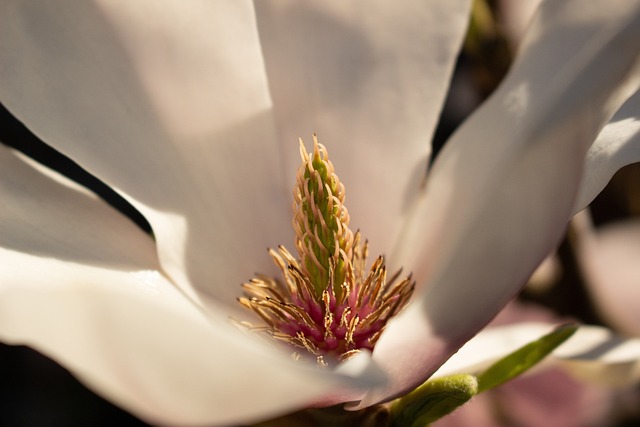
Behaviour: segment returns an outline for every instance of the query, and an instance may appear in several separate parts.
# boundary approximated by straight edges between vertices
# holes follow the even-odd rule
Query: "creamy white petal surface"
[[[352,387],[368,387],[381,379],[364,359],[357,370],[340,373],[324,372],[290,360],[288,355],[253,339],[229,325],[225,316],[219,312],[205,315],[159,272],[151,239],[129,221],[93,195],[60,177],[37,171],[0,144],[0,330],[0,337],[4,342],[29,345],[50,356],[70,370],[82,381],[117,404],[148,421],[166,424],[223,424],[255,421],[304,406],[329,393]]]
[[[125,271],[138,271],[159,269],[153,239],[141,230],[131,221],[98,199],[93,193],[1,144],[0,145],[0,246],[9,251],[27,253],[37,257],[57,259],[74,263]],[[10,264],[2,262],[0,266],[5,267]],[[46,277],[46,271],[37,271]]]
[[[363,404],[370,404],[416,386],[433,372],[443,360],[486,324],[524,283],[535,268],[558,242],[566,226],[581,177],[584,155],[609,117],[636,87],[632,74],[640,48],[640,13],[637,5],[627,2],[587,3],[578,1],[546,2],[541,8],[523,43],[520,54],[502,86],[459,130],[448,143],[431,171],[426,190],[393,255],[416,274],[419,285],[428,287],[419,300],[391,322],[374,351],[374,358],[393,378],[393,386],[369,395]]]
[[[632,219],[616,222],[594,230],[588,211],[586,210],[577,215],[573,222],[577,233],[577,254],[587,285],[593,296],[592,300],[601,315],[610,325],[623,332],[635,336],[640,336],[640,313],[638,309],[640,302],[640,220]]]
[[[600,192],[618,170],[627,165],[640,161],[640,92],[635,92],[616,113],[611,120],[604,128],[590,148],[586,155],[585,170],[580,189],[574,207],[574,212],[578,212],[586,207]]]
[[[294,1],[256,2],[258,24],[283,157],[288,171],[296,170],[299,160],[296,145],[297,137],[311,140],[311,132],[317,132],[321,142],[327,146],[336,169],[347,190],[347,202],[354,229],[359,229],[369,241],[371,256],[387,255],[426,172],[431,140],[442,106],[455,60],[463,38],[468,18],[469,0],[404,2],[400,8],[397,3],[385,0],[301,2]],[[401,265],[389,265],[392,271]]]
[[[149,219],[157,239],[160,261],[166,272],[196,300],[194,289],[234,305],[239,285],[256,271],[275,272],[265,248],[291,241],[289,189],[285,185],[270,112],[271,106],[252,3],[244,0],[216,1],[166,1],[160,8],[154,0],[129,2],[72,2],[64,3],[8,1],[0,4],[0,96],[4,105],[40,137],[126,196]]]

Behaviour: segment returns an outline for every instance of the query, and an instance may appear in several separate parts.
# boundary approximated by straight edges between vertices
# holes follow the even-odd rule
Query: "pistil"
[[[295,244],[298,254],[297,259],[283,246],[268,251],[281,272],[282,280],[260,275],[242,285],[245,295],[237,300],[258,315],[265,324],[259,325],[242,322],[250,329],[267,335],[292,347],[294,357],[310,356],[315,357],[319,365],[326,366],[350,357],[362,349],[372,350],[388,321],[407,305],[415,285],[410,275],[399,281],[400,271],[388,279],[383,256],[377,257],[367,272],[368,245],[366,240],[362,243],[360,232],[353,233],[349,227],[350,218],[345,204],[345,189],[335,172],[325,147],[319,143],[315,134],[313,152],[308,154],[301,139],[300,152],[302,163],[298,170],[293,195],[293,226],[296,235]]]

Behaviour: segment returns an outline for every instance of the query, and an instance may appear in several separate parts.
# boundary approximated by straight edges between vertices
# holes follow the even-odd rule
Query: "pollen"
[[[308,153],[300,139],[301,164],[297,172],[293,198],[293,223],[297,258],[283,246],[269,250],[269,254],[281,272],[281,279],[258,275],[242,285],[244,296],[238,299],[239,303],[256,314],[263,324],[241,323],[248,329],[266,335],[291,347],[294,359],[309,357],[315,359],[320,366],[333,365],[350,357],[363,349],[372,350],[389,320],[403,309],[412,295],[415,285],[410,275],[400,281],[401,270],[388,278],[383,256],[378,256],[367,270],[368,242],[362,239],[359,231],[353,233],[349,227],[350,218],[345,203],[345,189],[335,172],[327,151],[313,134],[313,153]]]

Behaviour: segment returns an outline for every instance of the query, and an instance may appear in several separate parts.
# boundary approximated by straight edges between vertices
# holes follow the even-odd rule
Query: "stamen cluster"
[[[388,280],[383,257],[379,256],[373,263],[367,273],[366,267],[368,252],[367,241],[361,242],[360,232],[352,233],[348,226],[349,214],[344,204],[345,190],[334,171],[325,147],[318,143],[315,134],[313,155],[308,154],[301,140],[300,149],[302,163],[298,171],[293,204],[293,225],[296,235],[297,260],[284,246],[268,251],[282,273],[283,281],[261,275],[242,285],[246,296],[238,299],[240,303],[257,314],[265,323],[264,327],[242,322],[252,330],[262,332],[295,348],[295,358],[307,354],[315,356],[320,365],[346,359],[362,349],[373,349],[387,322],[407,304],[415,285],[410,276],[396,283],[400,270]]]

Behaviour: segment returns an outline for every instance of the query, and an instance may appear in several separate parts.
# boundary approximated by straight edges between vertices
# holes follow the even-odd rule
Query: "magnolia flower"
[[[113,188],[141,212],[153,227],[153,240],[88,191],[6,148],[0,150],[2,206],[0,213],[0,336],[4,342],[28,344],[54,358],[100,394],[148,421],[172,424],[219,424],[251,422],[310,405],[350,402],[355,410],[405,393],[424,381],[497,313],[559,240],[569,219],[601,189],[614,162],[584,163],[592,142],[617,108],[637,90],[636,65],[640,44],[640,8],[630,2],[546,2],[530,27],[513,68],[501,87],[452,137],[424,180],[430,152],[429,144],[465,28],[469,2],[432,0],[398,6],[389,2],[252,2],[237,0],[210,2],[75,2],[60,4],[15,1],[0,5],[0,100],[34,133]],[[288,196],[297,164],[296,140],[315,131],[330,148],[333,161],[347,190],[352,225],[368,237],[371,253],[386,254],[391,271],[403,266],[417,282],[412,303],[386,327],[371,355],[364,353],[333,370],[319,369],[230,325],[228,319],[247,315],[236,302],[241,284],[256,272],[277,275],[264,248],[292,242]],[[478,366],[541,333],[542,327],[525,327],[487,335],[492,347],[459,352],[440,372],[452,372]],[[585,332],[561,356],[600,355],[586,350],[610,341],[608,334]],[[628,352],[602,355],[599,366],[634,367]],[[481,335],[467,345],[487,343]]]

